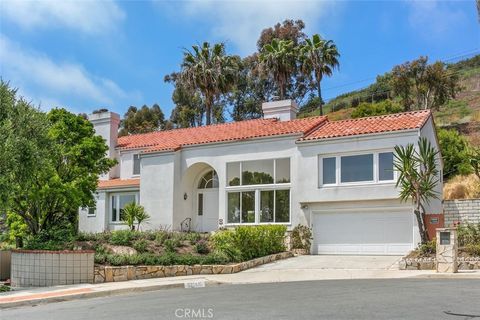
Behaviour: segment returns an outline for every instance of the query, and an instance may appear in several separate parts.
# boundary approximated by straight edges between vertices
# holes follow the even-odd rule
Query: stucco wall
[[[61,285],[85,283],[93,283],[94,277],[94,251],[89,250],[79,251],[56,251],[34,250],[13,250],[11,257],[11,276],[12,286],[23,287],[39,287]]]
[[[448,227],[452,226],[456,223],[480,223],[480,199],[466,199],[462,200],[444,200],[443,206],[444,212],[445,226]]]

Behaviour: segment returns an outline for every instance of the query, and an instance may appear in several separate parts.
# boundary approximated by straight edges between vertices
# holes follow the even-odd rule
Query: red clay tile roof
[[[179,129],[127,136],[119,137],[117,147],[121,149],[131,149],[144,148],[145,152],[168,151],[174,151],[179,149],[184,146],[219,142],[247,140],[255,138],[294,134],[306,135],[328,119],[325,117],[320,116],[288,121],[280,121],[276,119],[260,119],[221,124],[200,127]]]
[[[316,130],[315,130],[300,140],[314,140],[328,138],[367,134],[414,129],[421,128],[429,118],[431,114],[430,110],[422,110],[381,116],[344,120],[327,122]]]
[[[105,189],[118,188],[135,187],[139,187],[140,185],[140,179],[112,179],[108,180],[99,180],[98,187],[98,189]]]

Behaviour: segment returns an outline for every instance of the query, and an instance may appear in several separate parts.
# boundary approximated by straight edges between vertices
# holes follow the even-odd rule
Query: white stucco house
[[[169,228],[175,230],[188,229],[206,232],[237,225],[284,224],[290,229],[299,224],[309,225],[313,230],[314,237],[312,252],[317,254],[403,254],[414,248],[419,241],[419,235],[411,204],[400,202],[395,185],[397,174],[393,169],[393,150],[396,145],[417,144],[419,137],[427,137],[438,150],[438,146],[432,115],[429,110],[350,120],[333,121],[321,116],[295,120],[296,104],[289,100],[263,103],[264,118],[230,123],[118,137],[119,115],[109,112],[89,115],[89,119],[93,124],[97,133],[104,137],[109,147],[109,156],[118,160],[118,165],[100,180],[96,196],[96,208],[80,209],[79,227],[81,231],[96,232],[126,228],[121,221],[122,209],[128,202],[137,202],[144,206],[151,218],[144,228]],[[441,200],[433,199],[427,213],[442,214]],[[442,183],[437,188],[441,199]],[[440,157],[437,164],[443,166]]]

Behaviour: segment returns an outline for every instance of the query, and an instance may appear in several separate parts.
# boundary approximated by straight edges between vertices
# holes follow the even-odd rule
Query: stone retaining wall
[[[60,285],[88,283],[93,283],[94,277],[94,250],[64,251],[30,250],[12,250],[11,259],[11,280],[12,286],[29,287],[40,287]]]
[[[436,258],[418,258],[410,259],[402,259],[399,263],[399,270],[436,270]],[[480,257],[471,257],[469,258],[457,258],[458,266],[458,270],[469,270],[480,269]]]
[[[190,275],[213,274],[228,274],[235,273],[264,264],[278,260],[288,258],[293,256],[293,252],[283,252],[235,264],[223,265],[194,265],[190,266],[186,265],[160,266],[162,265],[150,266],[95,266],[94,279],[94,283],[113,282],[143,279]]]
[[[444,200],[443,205],[444,211],[445,227],[452,227],[456,222],[465,223],[480,223],[480,199],[464,199],[460,200]]]

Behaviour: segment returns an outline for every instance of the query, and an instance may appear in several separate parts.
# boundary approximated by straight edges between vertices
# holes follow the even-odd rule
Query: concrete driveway
[[[368,256],[314,255],[309,255],[307,256],[299,256],[292,258],[278,261],[245,271],[246,272],[253,272],[263,270],[300,270],[298,269],[307,270],[390,270],[398,270],[398,263],[402,256]]]
[[[312,255],[308,256],[300,256],[278,261],[247,270],[239,273],[226,275],[216,275],[214,280],[227,283],[260,283],[277,282],[300,281],[323,280],[350,279],[373,279],[404,278],[424,276],[430,276],[436,272],[432,270],[412,270],[404,271],[398,269],[398,263],[401,258],[400,256],[340,256],[318,255]]]

